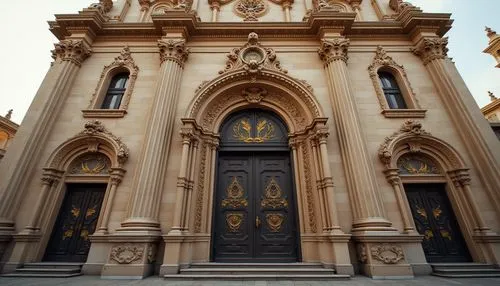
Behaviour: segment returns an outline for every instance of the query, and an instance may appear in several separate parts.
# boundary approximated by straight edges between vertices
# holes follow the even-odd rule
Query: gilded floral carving
[[[80,66],[83,61],[90,56],[92,51],[90,47],[87,43],[82,40],[68,39],[66,40],[62,40],[58,43],[54,44],[55,48],[52,52],[52,57],[54,60],[69,61],[79,66]]]
[[[423,60],[424,65],[426,65],[430,62],[436,59],[443,59],[447,58],[447,54],[448,50],[447,46],[448,42],[448,37],[442,38],[425,38],[420,41],[415,48],[412,48],[412,52]]]
[[[114,246],[111,250],[110,256],[110,260],[114,261],[120,264],[140,263],[140,260],[142,260],[144,252],[144,246],[138,246],[130,244],[126,244],[124,245],[118,245]]]
[[[396,264],[402,260],[404,259],[404,255],[403,250],[400,246],[398,246],[387,244],[379,244],[381,245],[372,246],[370,250],[371,250],[371,254],[374,259],[381,261],[385,264]]]
[[[349,39],[339,38],[333,39],[322,39],[321,42],[320,48],[318,49],[318,53],[321,59],[327,66],[330,62],[334,61],[341,60],[347,63],[348,57],[348,50],[350,43]]]
[[[88,153],[90,154],[85,154],[75,159],[70,165],[69,170],[68,168],[70,174],[82,174],[91,175],[104,174],[108,174],[111,164],[109,158],[102,154],[98,153]]]
[[[182,67],[184,66],[184,63],[187,59],[189,54],[189,50],[186,46],[186,43],[184,39],[162,39],[158,41],[158,46],[160,50],[160,58],[162,63],[165,61],[169,60],[173,61],[177,63]]]

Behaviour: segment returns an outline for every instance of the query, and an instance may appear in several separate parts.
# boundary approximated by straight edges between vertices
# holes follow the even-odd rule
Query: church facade
[[[449,57],[445,35],[451,26],[450,14],[426,13],[409,3],[398,0],[212,0],[206,1],[138,0],[103,0],[75,14],[56,15],[49,28],[59,40],[52,52],[54,60],[26,116],[0,164],[0,249],[2,273],[10,273],[28,262],[83,262],[82,273],[112,277],[141,277],[172,274],[199,262],[252,263],[317,263],[342,275],[359,273],[373,277],[409,277],[431,273],[431,263],[477,262],[498,265],[500,261],[500,145]]]

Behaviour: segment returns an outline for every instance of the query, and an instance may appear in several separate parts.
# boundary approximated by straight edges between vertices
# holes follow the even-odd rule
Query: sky
[[[38,0],[32,1],[27,6],[25,1],[10,1],[8,5],[4,5],[0,19],[1,42],[0,47],[0,115],[5,115],[9,109],[14,109],[12,120],[17,123],[21,122],[47,71],[52,60],[50,51],[57,40],[48,29],[47,21],[54,20],[54,14],[75,13],[98,0]],[[493,57],[482,52],[488,46],[488,39],[484,30],[485,26],[489,26],[500,33],[500,18],[497,13],[500,9],[500,0],[406,0],[416,6],[420,7],[426,12],[441,12],[452,13],[452,17],[455,21],[452,28],[448,33],[450,50],[448,54],[452,58],[479,106],[483,106],[491,102],[486,91],[491,91],[500,98],[500,68],[495,68],[496,63]]]

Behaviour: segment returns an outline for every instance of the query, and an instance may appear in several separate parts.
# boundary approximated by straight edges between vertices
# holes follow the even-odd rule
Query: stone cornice
[[[13,136],[17,131],[20,125],[2,116],[0,116],[0,130],[4,130],[11,134]]]
[[[326,11],[313,12],[306,22],[277,22],[239,23],[203,22],[193,13],[186,13],[182,11],[170,11],[165,14],[152,16],[153,23],[119,23],[107,22],[98,12],[84,11],[77,15],[56,15],[56,21],[49,22],[52,33],[59,39],[63,39],[70,35],[70,29],[86,27],[98,36],[135,37],[162,37],[165,26],[182,30],[188,38],[193,37],[221,37],[225,38],[246,36],[251,32],[257,32],[262,39],[267,37],[280,38],[291,37],[295,38],[306,37],[319,38],[321,33],[322,29],[329,28],[341,29],[344,36],[349,37],[372,37],[377,36],[382,37],[407,36],[423,30],[427,32],[433,32],[440,36],[444,35],[451,27],[450,14],[432,13],[424,13],[412,10],[399,16],[400,20],[390,21],[368,22],[355,21],[356,13],[334,13]]]
[[[495,101],[491,102],[485,106],[481,108],[481,112],[485,115],[499,108],[500,108],[500,99],[496,99]]]

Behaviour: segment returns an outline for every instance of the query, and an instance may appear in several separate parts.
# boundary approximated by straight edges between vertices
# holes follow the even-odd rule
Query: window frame
[[[405,70],[403,66],[396,63],[386,52],[381,46],[377,46],[376,54],[372,62],[368,68],[369,74],[371,78],[382,110],[381,114],[388,118],[424,118],[427,110],[421,108],[415,93],[412,88]],[[382,85],[379,73],[387,73],[393,76],[398,87],[403,100],[405,102],[406,108],[390,108],[389,102],[387,101],[386,94]]]
[[[124,117],[127,111],[139,70],[139,69],[132,57],[128,46],[125,46],[121,52],[110,65],[105,65],[101,74],[97,85],[86,109],[82,110],[83,116],[85,118],[119,118]],[[128,73],[128,78],[125,89],[123,93],[119,107],[115,109],[105,109],[101,107],[108,92],[112,79],[121,73]]]

